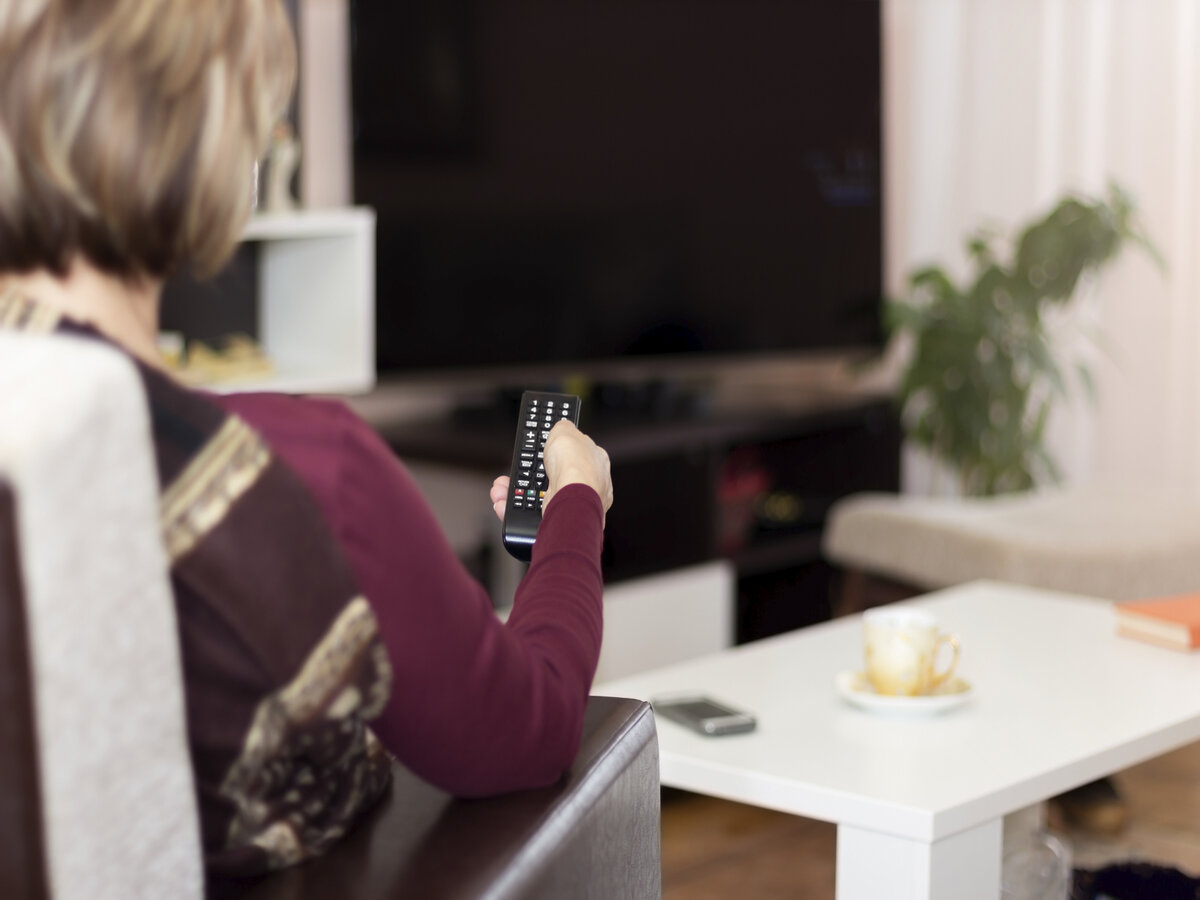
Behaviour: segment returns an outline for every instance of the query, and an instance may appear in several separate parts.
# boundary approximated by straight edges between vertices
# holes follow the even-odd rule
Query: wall
[[[1151,235],[1170,262],[1169,275],[1161,275],[1144,257],[1129,254],[1087,295],[1061,333],[1064,348],[1089,358],[1098,377],[1099,403],[1091,409],[1081,402],[1059,412],[1053,425],[1053,444],[1071,482],[1158,479],[1200,493],[1200,285],[1194,260],[1200,247],[1197,153],[1200,148],[1200,6],[1192,0],[885,0],[885,76],[887,115],[888,204],[886,278],[890,290],[899,291],[910,267],[935,260],[963,266],[962,236],[982,223],[1019,224],[1045,209],[1066,189],[1099,193],[1111,177],[1135,196]],[[910,453],[904,470],[907,490],[926,491],[939,484],[929,468]],[[1089,353],[1075,337],[1080,329],[1097,331],[1106,350]]]

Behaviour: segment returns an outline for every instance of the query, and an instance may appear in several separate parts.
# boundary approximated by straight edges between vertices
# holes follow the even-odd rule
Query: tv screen
[[[381,373],[520,368],[572,372],[621,361],[725,358],[878,347],[882,277],[880,0],[357,0],[351,5],[355,200],[377,210],[377,358]]]

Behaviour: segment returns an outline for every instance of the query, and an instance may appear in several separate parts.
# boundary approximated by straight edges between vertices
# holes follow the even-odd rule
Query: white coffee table
[[[959,674],[974,685],[969,703],[934,717],[904,718],[863,711],[846,703],[834,689],[835,676],[861,662],[861,622],[849,617],[597,686],[592,692],[647,699],[694,689],[756,713],[760,722],[756,733],[709,739],[659,718],[662,784],[837,824],[837,900],[995,900],[1000,894],[1002,818],[1009,813],[1200,738],[1200,654],[1182,654],[1115,636],[1113,608],[1106,601],[991,582],[975,582],[910,601],[937,614],[945,628],[960,635],[963,646]]]

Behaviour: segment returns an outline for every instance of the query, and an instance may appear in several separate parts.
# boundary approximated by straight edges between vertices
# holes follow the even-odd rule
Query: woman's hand
[[[552,429],[546,442],[544,453],[544,460],[548,484],[542,507],[549,504],[558,490],[569,484],[578,483],[592,487],[599,494],[605,514],[610,509],[613,501],[613,489],[610,472],[610,462],[607,452],[568,420],[560,420]]]
[[[560,420],[552,428],[544,449],[544,461],[548,483],[543,505],[548,504],[557,491],[568,484],[579,483],[592,487],[600,497],[605,513],[612,507],[613,494],[608,454],[567,420]],[[489,493],[497,517],[503,522],[510,479],[506,474],[495,479]]]

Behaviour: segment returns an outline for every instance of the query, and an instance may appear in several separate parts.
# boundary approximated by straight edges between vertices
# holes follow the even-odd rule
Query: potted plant
[[[1046,445],[1046,425],[1054,400],[1068,394],[1068,381],[1047,327],[1047,313],[1072,301],[1083,278],[1093,277],[1129,244],[1142,248],[1162,266],[1157,251],[1135,220],[1133,203],[1121,189],[1112,185],[1102,200],[1068,194],[1046,216],[1023,227],[1006,248],[997,232],[981,231],[968,238],[967,249],[972,272],[961,286],[940,266],[922,267],[909,277],[907,297],[887,303],[885,325],[893,337],[909,335],[913,349],[899,380],[897,397],[908,438],[957,474],[962,495],[990,495],[1024,490],[1060,478],[1060,472]],[[1088,370],[1082,364],[1076,367],[1079,382],[1090,395],[1094,391]]]

